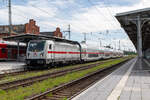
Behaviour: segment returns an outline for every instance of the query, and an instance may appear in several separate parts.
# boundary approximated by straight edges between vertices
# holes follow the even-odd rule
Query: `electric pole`
[[[68,26],[68,30],[66,31],[62,31],[64,32],[68,32],[69,40],[71,39],[71,32],[70,23]]]
[[[9,35],[11,35],[12,27],[12,18],[11,5],[11,0],[8,0],[8,8],[9,20]]]
[[[120,46],[120,39],[119,42],[119,51],[121,49]]]
[[[100,48],[102,47],[102,43],[101,42],[102,38],[98,38],[99,42]]]

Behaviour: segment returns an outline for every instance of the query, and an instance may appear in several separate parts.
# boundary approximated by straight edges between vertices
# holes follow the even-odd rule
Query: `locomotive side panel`
[[[54,57],[54,62],[61,61],[64,59],[64,54],[66,53],[65,50],[66,47],[62,45],[60,45],[60,44],[55,42],[54,47],[53,51],[54,49],[53,53]]]
[[[80,49],[78,45],[74,44],[65,43],[55,42],[54,50],[55,52],[54,56],[55,60],[54,58],[55,62],[59,61],[66,62],[67,61],[80,60]]]

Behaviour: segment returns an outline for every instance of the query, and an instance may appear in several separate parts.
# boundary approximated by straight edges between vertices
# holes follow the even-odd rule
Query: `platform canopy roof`
[[[41,35],[39,34],[40,35],[30,34],[20,34],[22,35],[8,36],[3,38],[3,40],[9,41],[13,41],[27,43],[31,40],[53,40],[59,42],[65,42],[74,44],[78,44],[78,42],[77,41],[73,41],[69,40],[56,37],[52,36]]]
[[[146,9],[141,9],[127,12],[121,13],[119,13],[115,16],[120,23],[122,28],[124,28],[124,29],[132,42],[133,42],[134,45],[137,49],[137,27],[136,25],[137,21],[137,17],[140,16],[141,22],[141,26],[142,42],[142,47],[143,47],[142,51],[144,51],[149,48],[150,48],[150,8],[144,8]]]

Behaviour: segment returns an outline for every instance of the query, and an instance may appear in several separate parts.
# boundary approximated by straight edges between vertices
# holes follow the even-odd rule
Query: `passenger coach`
[[[17,58],[18,51],[17,47],[17,43],[13,42],[1,42],[0,45],[0,60],[16,60]],[[26,52],[26,46],[25,45],[21,45],[19,46],[20,50],[19,48],[19,52],[20,58],[21,56],[25,58]]]

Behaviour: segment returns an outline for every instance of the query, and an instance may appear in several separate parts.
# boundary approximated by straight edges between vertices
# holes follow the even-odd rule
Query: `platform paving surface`
[[[0,74],[10,72],[8,71],[18,71],[23,69],[25,65],[25,63],[23,62],[9,61],[5,62],[0,62]],[[12,70],[12,69],[13,69],[14,70]],[[16,69],[18,70],[15,70]]]
[[[74,98],[72,99],[74,100],[150,100],[150,67],[146,61],[144,60],[141,61],[136,58],[129,61],[116,70],[106,77],[90,87],[86,90]],[[125,83],[120,83],[123,82]],[[132,70],[129,70],[130,69]],[[118,92],[119,91],[121,92]],[[114,98],[115,96],[115,99]]]

